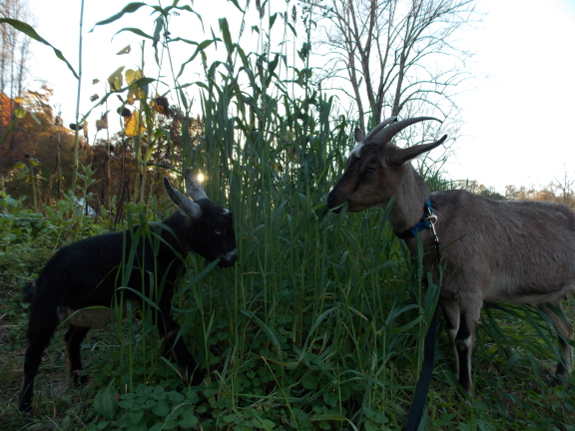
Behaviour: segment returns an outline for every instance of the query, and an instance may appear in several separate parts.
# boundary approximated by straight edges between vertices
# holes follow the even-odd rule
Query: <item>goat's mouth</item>
[[[350,202],[347,200],[339,200],[337,196],[333,191],[328,194],[326,201],[328,210],[332,211],[336,213],[340,213],[342,210],[347,211]]]
[[[232,251],[224,254],[220,256],[219,255],[220,261],[218,262],[218,266],[225,267],[230,267],[234,265],[237,260],[238,256],[237,248]]]
[[[370,208],[369,206],[365,207],[365,206],[355,204],[350,201],[346,201],[342,203],[337,205],[330,205],[328,202],[328,209],[333,212],[337,214],[341,212],[360,212],[365,210],[366,209]]]
[[[344,201],[343,203],[339,204],[332,204],[334,203],[328,201],[328,209],[333,212],[339,214],[342,210],[344,211],[348,211],[349,205],[349,201]]]

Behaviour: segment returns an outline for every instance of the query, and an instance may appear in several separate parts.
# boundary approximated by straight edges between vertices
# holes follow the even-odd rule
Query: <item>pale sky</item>
[[[485,16],[475,29],[462,35],[476,54],[473,62],[468,65],[475,75],[474,89],[459,96],[456,102],[462,109],[463,135],[453,146],[454,152],[445,168],[449,179],[471,179],[502,192],[506,185],[543,187],[555,179],[562,179],[566,174],[575,181],[575,137],[572,131],[575,117],[575,0],[480,0],[478,4]],[[97,78],[103,81],[119,66],[138,67],[140,62],[138,48],[141,38],[129,33],[121,33],[111,41],[114,31],[124,27],[139,27],[151,33],[152,19],[145,12],[139,22],[124,19],[110,26],[100,27],[85,35],[83,51],[83,84],[81,113],[90,108],[89,95],[96,93],[103,94],[103,86],[92,86],[92,79]],[[37,18],[36,31],[61,51],[77,70],[80,0],[28,0]],[[74,122],[77,82],[64,64],[55,57],[50,49],[34,43],[33,75],[48,81],[55,91],[53,102],[61,105],[65,124]],[[120,11],[128,1],[108,0],[85,0],[84,31],[92,29],[95,23]],[[182,24],[190,27],[189,39],[204,40],[199,21],[190,22],[189,14],[185,14],[188,21]],[[233,6],[223,0],[210,0],[211,13],[225,15]],[[131,42],[133,52],[127,56],[118,56],[114,54]],[[92,126],[101,110],[89,119]],[[196,0],[196,8],[204,3]],[[218,21],[210,19],[213,26]]]
[[[475,68],[489,77],[475,82],[476,90],[465,94],[459,103],[463,109],[464,135],[455,145],[455,155],[447,166],[451,179],[472,179],[501,191],[508,184],[541,187],[557,178],[562,179],[566,173],[575,181],[575,138],[573,131],[575,118],[575,0],[490,0],[480,2],[481,8],[488,12],[483,22],[472,36],[476,43]]]

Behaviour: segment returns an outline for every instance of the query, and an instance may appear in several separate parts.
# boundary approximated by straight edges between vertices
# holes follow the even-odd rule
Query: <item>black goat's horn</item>
[[[379,144],[383,145],[390,141],[395,135],[407,127],[411,125],[422,121],[431,120],[443,122],[433,117],[416,117],[414,118],[406,119],[392,124],[379,130],[374,134],[373,131],[369,134],[367,140],[366,138],[366,143],[370,143]],[[379,128],[379,126],[374,129],[374,131]]]

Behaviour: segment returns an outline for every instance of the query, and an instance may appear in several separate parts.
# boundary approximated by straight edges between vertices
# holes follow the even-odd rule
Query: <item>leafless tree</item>
[[[0,94],[7,95],[9,102],[9,110],[10,122],[14,119],[15,100],[21,97],[24,89],[29,70],[28,61],[30,57],[30,38],[9,25],[2,23],[0,27]],[[0,16],[3,18],[10,18],[26,22],[30,22],[33,17],[26,0],[0,0]],[[13,134],[4,145],[9,147],[9,154],[12,154],[15,145],[16,145]],[[11,160],[0,160],[0,172],[3,172],[6,165],[10,165]],[[8,125],[0,123],[0,136],[3,135]]]
[[[556,202],[566,205],[572,208],[575,208],[575,192],[574,190],[575,180],[570,179],[566,167],[563,174],[563,178],[555,177],[554,181],[546,188],[551,194]]]
[[[321,2],[305,0],[306,7],[316,15],[315,23],[325,23],[324,36],[321,41],[327,48],[323,71],[334,79],[334,85],[349,95],[355,102],[357,108],[360,128],[365,129],[364,116],[368,115],[372,126],[378,124],[384,116],[408,116],[412,114],[444,116],[454,107],[452,97],[458,91],[457,86],[468,76],[463,66],[470,53],[457,47],[456,39],[458,32],[476,18],[475,0],[328,0]]]
[[[0,53],[0,91],[12,98],[19,97],[28,74],[28,62],[30,55],[30,38],[9,25],[2,23],[0,27],[1,46]],[[4,18],[9,18],[31,23],[32,15],[26,0],[0,0],[0,15]]]

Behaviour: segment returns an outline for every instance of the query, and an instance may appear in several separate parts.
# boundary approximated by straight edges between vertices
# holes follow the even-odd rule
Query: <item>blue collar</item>
[[[428,198],[425,203],[424,208],[424,214],[421,220],[414,226],[402,232],[396,233],[396,236],[401,239],[407,239],[416,237],[420,232],[426,229],[432,228],[437,239],[437,235],[435,233],[434,225],[437,220],[437,216],[434,214],[430,198]]]

